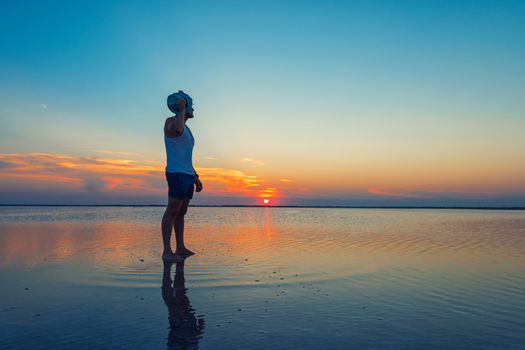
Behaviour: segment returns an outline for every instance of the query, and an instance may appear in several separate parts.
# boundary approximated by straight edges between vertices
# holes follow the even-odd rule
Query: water
[[[175,266],[164,266],[159,257],[161,251],[160,224],[163,208],[52,207],[18,208],[2,207],[0,213],[0,349],[94,349],[98,348],[169,349],[331,349],[368,348],[407,349],[434,348],[519,349],[525,346],[525,211],[262,208],[191,208],[187,216],[186,242],[198,254]]]

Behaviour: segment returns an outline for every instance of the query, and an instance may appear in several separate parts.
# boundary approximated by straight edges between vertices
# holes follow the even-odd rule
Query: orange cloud
[[[262,190],[260,196],[262,198],[268,198],[275,197],[277,193],[277,189],[272,187],[269,187]]]
[[[164,174],[165,170],[161,164],[151,165],[128,159],[120,159],[71,156],[45,153],[30,153],[28,154],[0,154],[0,189],[5,187],[9,184],[16,183],[29,189],[36,186],[42,188],[44,184],[57,183],[70,190],[75,189],[82,192],[97,192],[107,194],[124,194],[128,195],[155,194],[165,193],[166,189]],[[197,169],[205,187],[206,194],[217,195],[231,195],[256,196],[260,185],[257,177],[234,169],[203,167]],[[267,188],[263,193],[269,193]]]
[[[260,185],[256,176],[246,175],[244,172],[237,170],[221,168],[196,168],[197,171],[202,179],[206,181],[206,188],[212,190],[212,192],[224,194],[229,193],[239,193],[248,195],[254,193],[254,189]]]

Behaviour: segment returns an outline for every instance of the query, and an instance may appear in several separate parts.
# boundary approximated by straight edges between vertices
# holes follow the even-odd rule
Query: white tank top
[[[174,138],[167,137],[165,134],[164,138],[167,158],[166,172],[174,173],[176,172],[190,175],[194,175],[194,171],[192,163],[192,153],[195,141],[190,129],[185,125],[182,135]]]

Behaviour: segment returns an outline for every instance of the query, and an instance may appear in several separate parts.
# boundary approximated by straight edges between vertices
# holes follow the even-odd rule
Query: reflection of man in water
[[[172,286],[171,273],[172,262],[164,262],[164,269],[162,285],[162,295],[165,303],[168,308],[168,316],[170,329],[167,341],[167,349],[197,349],[199,340],[204,332],[204,317],[195,317],[195,312],[191,305],[186,293],[184,273],[184,258],[182,260],[176,263],[176,269]]]

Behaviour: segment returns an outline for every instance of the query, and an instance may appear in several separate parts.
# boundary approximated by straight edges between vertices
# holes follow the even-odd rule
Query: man
[[[194,184],[197,192],[202,191],[202,184],[192,164],[192,153],[194,145],[194,138],[189,128],[185,125],[187,120],[194,117],[191,97],[180,90],[178,93],[173,94],[168,97],[168,107],[176,115],[166,119],[164,127],[164,136],[167,158],[166,174],[169,190],[168,204],[162,219],[162,235],[164,247],[162,257],[164,261],[177,261],[183,256],[194,255],[192,251],[186,248],[184,242],[184,218],[194,191]],[[175,230],[176,246],[175,253],[171,247],[172,226]]]

